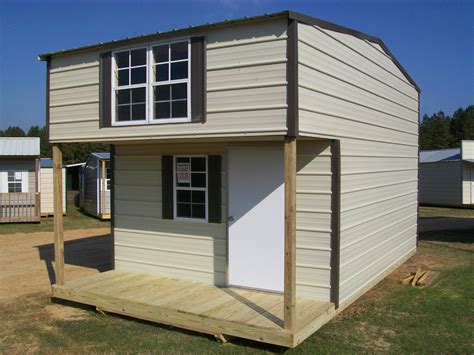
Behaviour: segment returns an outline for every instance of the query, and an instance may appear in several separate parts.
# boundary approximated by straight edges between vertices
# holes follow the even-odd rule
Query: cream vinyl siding
[[[420,166],[420,203],[425,204],[433,204],[459,206],[462,204],[462,161],[454,161],[452,162],[443,162],[421,163]]]
[[[416,248],[418,133],[418,93],[379,45],[347,35],[304,24],[298,24],[299,82],[299,123],[301,136],[339,139],[341,143],[341,203],[340,264],[340,304],[346,304],[370,287],[374,280]]]
[[[330,301],[330,280],[331,270],[330,266],[331,254],[331,161],[330,141],[312,141],[310,142],[298,142],[297,153],[296,221],[296,274],[297,296],[314,298],[326,301]]]
[[[54,210],[53,189],[53,168],[40,168],[40,174],[41,210],[41,214],[53,214]],[[63,167],[62,172],[63,195],[62,195],[63,213],[66,213],[66,173]]]
[[[162,219],[161,186],[161,155],[189,154],[224,154],[224,145],[220,144],[173,145],[163,144],[160,145],[150,145],[116,146],[114,181],[115,189],[115,268],[120,270],[192,280],[210,284],[225,285],[226,249],[225,199],[226,190],[225,161],[222,157],[222,224],[198,222],[167,220]]]
[[[207,42],[206,56],[207,60],[207,115],[205,123],[193,123],[99,128],[99,51],[87,52],[54,57],[51,59],[50,82],[50,142],[101,141],[114,141],[132,139],[218,137],[252,135],[274,135],[286,133],[286,32],[287,20],[282,18],[217,29],[193,35],[205,35]]]

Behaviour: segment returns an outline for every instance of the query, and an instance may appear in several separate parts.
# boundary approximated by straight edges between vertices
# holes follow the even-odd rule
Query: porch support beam
[[[296,322],[295,318],[296,298],[296,137],[289,137],[285,139],[284,148],[284,167],[285,189],[285,247],[284,270],[284,329],[293,330]]]
[[[54,243],[55,265],[55,283],[58,285],[64,285],[64,236],[62,196],[62,192],[63,188],[62,183],[62,153],[58,145],[53,145],[52,149],[53,151],[53,181],[54,203]]]

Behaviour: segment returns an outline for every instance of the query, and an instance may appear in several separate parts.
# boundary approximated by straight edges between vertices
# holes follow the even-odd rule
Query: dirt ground
[[[54,260],[53,233],[49,232],[40,232],[36,233],[19,233],[0,235],[0,303],[7,303],[16,298],[29,294],[41,292],[49,292],[51,283],[54,283]],[[65,231],[65,273],[66,281],[106,270],[110,267],[111,249],[111,242],[110,231],[107,227],[97,229]]]

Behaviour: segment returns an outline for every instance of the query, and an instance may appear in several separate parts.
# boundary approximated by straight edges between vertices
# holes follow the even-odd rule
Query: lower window
[[[207,156],[176,156],[174,160],[174,176],[175,204],[174,209],[176,218],[181,218],[201,220],[207,220]]]
[[[8,192],[11,193],[21,193],[22,191],[22,172],[20,172],[8,171]]]

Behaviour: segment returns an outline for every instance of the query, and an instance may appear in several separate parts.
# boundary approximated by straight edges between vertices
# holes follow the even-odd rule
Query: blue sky
[[[420,1],[416,0],[378,1],[349,0],[345,1],[334,0],[292,1],[248,0],[151,1],[147,0],[70,0],[59,1],[45,0],[0,0],[0,129],[16,124],[25,129],[33,124],[45,125],[45,62],[37,62],[37,54],[104,41],[205,23],[290,9],[350,27],[382,38],[394,54],[422,89],[421,112],[431,114],[442,109],[450,114],[458,108],[474,103],[474,0]]]

